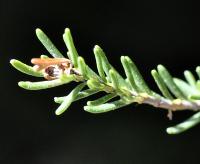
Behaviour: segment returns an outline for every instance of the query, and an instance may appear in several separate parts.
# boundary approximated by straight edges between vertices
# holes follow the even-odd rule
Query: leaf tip
[[[18,82],[18,86],[25,89],[28,87],[28,82],[23,81],[19,81],[21,82]]]
[[[200,66],[197,66],[196,69],[200,70]]]
[[[78,58],[78,62],[82,62],[80,63],[85,62],[83,57],[79,56],[78,56],[77,60]]]
[[[95,45],[94,48],[94,50],[95,52],[101,50],[101,49],[99,45]]]
[[[174,127],[170,127],[166,129],[166,132],[169,134],[176,134],[177,132],[177,131]]]
[[[157,74],[157,72],[154,68],[152,71],[151,69],[151,74],[153,75]]]
[[[88,106],[85,106],[83,107],[84,111],[89,112],[91,113],[90,108],[89,110]],[[88,102],[87,101],[87,103],[88,103]]]
[[[121,61],[125,59],[125,56],[121,56],[120,59]]]
[[[196,68],[196,72],[199,73],[200,71],[200,66],[197,66]]]
[[[41,29],[40,28],[36,28],[36,30],[35,31],[37,36],[41,34],[42,33],[43,33]]]
[[[70,32],[70,29],[69,28],[65,28],[65,31],[63,31],[67,34],[71,33]]]
[[[64,112],[60,110],[56,110],[55,113],[58,117],[60,115]]]
[[[58,116],[62,114],[66,111],[68,107],[64,107],[62,103],[57,109],[56,108],[55,115],[57,115]]]
[[[54,97],[54,102],[58,101],[57,100],[57,97]]]
[[[87,106],[92,106],[92,101],[87,101],[86,105],[87,104],[88,105],[83,107],[86,107],[87,110]]]
[[[162,70],[166,68],[162,65],[160,63],[157,67],[158,70]]]
[[[14,65],[17,60],[15,59],[11,59],[10,62],[11,65]]]

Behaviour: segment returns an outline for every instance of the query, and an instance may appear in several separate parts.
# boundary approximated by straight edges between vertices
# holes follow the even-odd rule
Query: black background
[[[37,91],[27,91],[17,87],[17,82],[21,80],[38,80],[22,74],[9,65],[9,59],[16,58],[30,64],[30,59],[47,53],[35,36],[35,29],[39,27],[44,30],[62,52],[66,53],[66,49],[62,39],[64,28],[69,27],[72,32],[76,46],[80,54],[85,57],[88,64],[95,68],[95,63],[92,49],[95,44],[99,44],[105,51],[112,64],[123,73],[119,58],[122,54],[129,55],[137,64],[146,80],[153,89],[157,90],[149,72],[158,64],[162,63],[176,76],[183,77],[182,73],[184,69],[194,70],[199,63],[200,45],[198,20],[199,22],[198,6],[190,1],[168,1],[148,0],[118,1],[48,1],[0,0],[0,92],[1,96],[0,119],[0,163],[5,164],[62,164],[66,163],[73,164],[123,164],[144,163],[153,164],[198,163],[199,149],[200,125],[180,135],[172,136],[166,134],[165,128],[175,124],[189,117],[193,113],[189,111],[175,113],[172,121],[167,120],[166,111],[156,109],[147,105],[133,105],[105,114],[94,115],[83,111],[85,100],[75,103],[61,116],[55,116],[54,112],[58,105],[53,102],[53,97],[66,95],[75,84],[71,84],[49,90]]]

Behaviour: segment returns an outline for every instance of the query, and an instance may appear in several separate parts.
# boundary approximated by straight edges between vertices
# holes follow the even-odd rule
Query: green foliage
[[[73,41],[70,30],[67,27],[63,35],[63,39],[68,50],[67,55],[71,63],[64,63],[67,64],[71,64],[69,69],[69,67],[60,63],[45,65],[45,68],[36,70],[34,66],[29,66],[13,58],[10,62],[12,66],[23,73],[37,77],[45,77],[47,80],[36,82],[22,81],[17,84],[24,89],[35,90],[46,89],[59,86],[74,81],[79,83],[67,96],[59,97],[55,97],[54,100],[56,103],[60,104],[55,113],[59,115],[66,111],[73,102],[90,96],[99,92],[104,92],[105,95],[95,100],[88,101],[86,106],[84,106],[84,110],[91,113],[104,113],[109,111],[118,109],[124,106],[134,103],[145,103],[163,109],[167,109],[171,112],[181,110],[189,110],[200,111],[200,80],[196,80],[193,74],[188,70],[184,72],[185,80],[182,80],[178,78],[174,78],[163,65],[158,65],[157,69],[152,70],[151,73],[161,93],[157,93],[151,90],[144,80],[137,67],[133,61],[127,56],[122,56],[121,61],[126,77],[124,78],[109,62],[104,52],[100,47],[96,45],[93,51],[98,73],[95,73],[86,63],[83,57],[79,56]],[[50,54],[55,58],[61,60],[67,58],[61,54],[61,53],[42,30],[36,28],[36,34],[38,38]],[[190,128],[200,122],[200,112],[198,112],[184,122],[172,127],[167,128],[167,132],[170,134],[177,134]],[[44,59],[48,60],[49,57],[45,55],[41,55],[41,66]],[[200,78],[200,67],[198,66],[195,71]],[[53,77],[53,79],[49,79],[49,75]],[[86,86],[88,89],[83,90]]]

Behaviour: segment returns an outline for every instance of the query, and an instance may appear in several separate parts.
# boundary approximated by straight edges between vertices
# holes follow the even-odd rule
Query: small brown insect
[[[46,80],[51,80],[59,78],[61,74],[65,73],[67,74],[71,74],[71,71],[73,66],[70,60],[65,58],[48,58],[44,59],[38,58],[33,58],[32,60],[31,58],[31,63],[34,64],[34,68],[37,72],[38,71],[42,70],[44,75],[44,78],[48,79]]]
[[[31,61],[31,63],[37,66],[37,70],[41,70],[51,65],[62,65],[68,68],[72,67],[72,64],[70,60],[65,58],[48,58],[44,59],[38,58],[32,58]]]

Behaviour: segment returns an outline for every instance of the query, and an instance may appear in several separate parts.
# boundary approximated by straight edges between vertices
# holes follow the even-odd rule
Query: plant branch
[[[100,92],[105,92],[104,96],[97,99],[88,101],[86,106],[84,106],[84,110],[91,113],[103,113],[121,108],[132,103],[147,104],[151,105],[159,109],[167,109],[171,113],[175,111],[190,110],[197,112],[189,119],[173,127],[168,128],[167,131],[170,134],[177,134],[186,130],[192,127],[200,122],[200,110],[200,79],[195,80],[195,78],[191,71],[188,70],[184,71],[185,80],[173,77],[169,71],[162,65],[158,65],[157,69],[153,69],[151,73],[160,91],[160,94],[155,92],[147,85],[134,62],[127,56],[122,56],[121,61],[126,77],[124,78],[109,62],[103,49],[96,45],[93,50],[98,73],[88,66],[84,58],[79,55],[74,44],[70,30],[66,27],[63,37],[65,43],[68,50],[67,55],[69,59],[62,55],[49,38],[42,30],[36,28],[36,34],[38,38],[47,50],[55,59],[49,59],[49,57],[45,55],[41,55],[41,58],[36,59],[37,63],[42,66],[40,70],[34,68],[39,65],[31,66],[27,65],[19,60],[13,59],[10,62],[12,66],[21,72],[32,76],[45,78],[48,80],[36,82],[22,81],[18,83],[20,87],[30,90],[46,89],[66,84],[73,81],[80,83],[71,91],[69,95],[61,97],[55,97],[54,101],[60,104],[55,113],[59,115],[66,111],[73,102],[90,96]],[[197,66],[196,71],[199,78],[200,76],[200,66]],[[86,85],[88,89],[81,91]],[[118,100],[111,100],[117,96]]]

